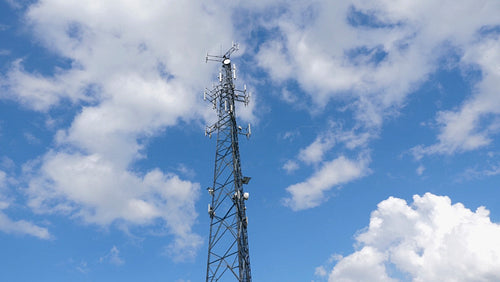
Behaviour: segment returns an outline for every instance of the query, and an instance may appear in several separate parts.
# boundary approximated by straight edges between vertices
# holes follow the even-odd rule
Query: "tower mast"
[[[235,103],[242,102],[247,105],[249,101],[249,95],[246,90],[246,85],[243,90],[235,90],[236,69],[230,58],[231,54],[238,50],[238,45],[233,43],[232,47],[223,55],[219,56],[207,55],[206,62],[215,61],[222,64],[219,76],[219,84],[214,86],[211,90],[205,89],[204,99],[212,103],[213,109],[218,113],[218,119],[216,123],[206,128],[205,134],[211,137],[212,133],[216,133],[217,137],[213,186],[207,189],[211,197],[211,202],[208,206],[208,211],[210,218],[210,230],[208,250],[207,270],[206,281],[232,281],[251,282],[251,277],[247,229],[248,221],[246,215],[245,201],[248,200],[249,194],[244,192],[243,184],[248,184],[250,178],[242,176],[238,140],[238,135],[245,135],[248,139],[251,133],[250,124],[244,129],[236,124]]]

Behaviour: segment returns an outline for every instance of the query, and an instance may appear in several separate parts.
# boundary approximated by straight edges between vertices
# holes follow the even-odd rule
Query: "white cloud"
[[[327,128],[324,132],[320,133],[312,143],[299,151],[297,159],[305,164],[319,166],[315,173],[306,180],[288,187],[287,190],[293,197],[285,199],[284,204],[295,210],[300,210],[315,207],[326,201],[328,198],[324,193],[336,185],[343,184],[364,176],[368,173],[369,154],[366,150],[369,141],[376,137],[376,131],[364,131],[360,132],[359,128],[353,128],[349,130],[344,130],[340,124],[333,122],[328,122]],[[360,155],[357,161],[350,160],[342,156],[328,162],[323,162],[325,156],[336,144],[340,144],[349,150],[358,150]],[[283,169],[290,173],[296,170],[300,167],[297,161],[293,160],[289,160],[284,164]]]
[[[319,134],[313,142],[306,147],[300,150],[297,157],[299,160],[309,165],[318,163],[322,161],[326,153],[330,151],[337,144],[343,144],[348,150],[362,149],[366,148],[370,140],[376,137],[377,133],[374,131],[364,131],[357,128],[353,128],[349,130],[344,130],[340,124],[333,122],[328,122],[327,129]]]
[[[10,204],[10,202],[7,197],[6,195],[7,185],[9,180],[6,173],[4,171],[0,170],[0,210],[2,210],[8,208]]]
[[[422,165],[420,165],[416,170],[417,175],[421,176],[425,170],[425,167]]]
[[[284,101],[289,103],[292,104],[296,102],[297,102],[298,98],[294,93],[286,89],[283,89],[281,93],[281,97]]]
[[[219,50],[220,44],[230,42],[234,38],[230,14],[218,1],[152,1],[145,3],[138,1],[66,1],[48,0],[31,4],[26,10],[25,21],[38,43],[56,55],[68,61],[69,66],[54,69],[53,74],[25,71],[21,58],[15,61],[8,72],[0,78],[2,93],[0,99],[12,99],[32,110],[44,112],[56,107],[66,107],[68,103],[81,106],[68,128],[58,128],[55,146],[37,160],[26,165],[29,185],[26,190],[30,207],[37,212],[63,214],[87,223],[105,226],[116,223],[134,226],[144,226],[162,224],[173,238],[168,248],[174,259],[188,259],[193,257],[203,240],[191,231],[197,215],[193,205],[198,198],[199,185],[158,169],[142,172],[134,170],[133,163],[144,156],[145,145],[140,141],[164,132],[164,128],[176,125],[180,120],[189,121],[204,119],[207,107],[200,99],[203,88],[210,83],[213,65],[205,64],[203,60],[207,51]],[[252,106],[241,115],[248,119],[255,119]]]
[[[284,140],[292,141],[298,136],[300,136],[300,132],[297,130],[293,131],[288,131],[282,134],[281,138]]]
[[[257,57],[260,66],[269,72],[272,79],[279,83],[288,79],[296,80],[310,97],[315,109],[322,108],[332,99],[349,103],[360,125],[369,128],[380,128],[386,116],[396,115],[406,102],[407,96],[414,92],[428,77],[440,67],[440,59],[451,53],[459,57],[458,66],[465,68],[476,65],[483,74],[475,92],[466,101],[458,111],[443,111],[438,116],[438,123],[443,125],[438,144],[418,149],[420,154],[451,153],[475,149],[489,144],[491,134],[498,131],[480,121],[493,114],[498,116],[499,100],[495,92],[498,87],[499,42],[498,35],[484,35],[484,30],[499,25],[500,4],[495,0],[484,1],[478,4],[467,1],[402,1],[395,3],[385,0],[370,1],[362,0],[346,1],[323,1],[305,2],[289,7],[279,18],[268,24],[270,29],[278,29],[277,35],[262,45]],[[444,12],[441,7],[448,7]]]
[[[292,160],[288,160],[283,166],[282,168],[288,173],[291,173],[299,169],[299,167],[298,163]]]
[[[408,205],[404,200],[391,197],[379,203],[377,209],[372,213],[369,226],[365,231],[357,235],[356,239],[359,250],[345,257],[338,262],[330,273],[329,281],[389,281],[403,277],[409,277],[413,281],[495,281],[500,279],[500,269],[497,261],[500,256],[500,225],[490,221],[489,211],[480,206],[474,213],[459,203],[452,205],[450,198],[427,193],[421,197],[416,194],[413,198],[413,205]]]
[[[104,226],[120,222],[129,225],[137,225],[144,226],[153,224],[160,218],[167,229],[174,237],[173,245],[184,247],[183,251],[187,254],[193,255],[202,242],[201,237],[193,233],[191,229],[197,216],[194,205],[199,195],[199,184],[181,180],[177,175],[164,173],[157,169],[141,175],[125,170],[97,154],[87,155],[56,152],[49,152],[41,161],[40,168],[34,168],[39,172],[32,176],[27,191],[29,198],[28,205],[37,212],[65,214],[88,223]],[[190,244],[183,243],[186,239]]]
[[[115,246],[113,246],[109,252],[105,255],[104,256],[99,258],[99,262],[102,263],[106,262],[111,264],[119,266],[124,264],[125,262],[120,256],[120,252],[118,248]]]
[[[327,276],[327,272],[324,266],[318,266],[320,267],[316,267],[315,271],[315,275],[323,277]]]
[[[51,236],[47,228],[36,225],[34,223],[23,220],[14,221],[1,211],[0,212],[0,231],[10,234],[15,234],[28,235],[36,237],[42,239],[50,239]]]
[[[323,163],[321,168],[317,171],[309,178],[303,182],[292,185],[285,189],[291,194],[291,197],[284,199],[284,204],[292,209],[296,211],[315,207],[326,201],[329,197],[324,194],[335,186],[349,182],[361,177],[370,171],[367,166],[370,160],[365,157],[361,157],[357,160],[350,160],[343,156],[341,156],[331,161]]]
[[[25,4],[26,0],[6,0],[6,3],[10,5],[13,8],[18,9],[23,8],[21,7]]]
[[[480,169],[476,167],[467,169],[460,175],[459,179],[462,180],[480,179],[486,177],[494,176],[500,174],[500,164],[496,163],[498,164],[490,165],[488,166],[490,167]]]
[[[17,100],[21,104],[38,111],[46,111],[52,106],[57,103],[63,98],[65,98],[73,102],[81,100],[91,101],[91,97],[85,97],[84,88],[86,82],[77,81],[72,73],[62,72],[58,72],[52,77],[45,77],[37,73],[29,73],[24,70],[21,58],[13,62],[9,71],[5,77],[0,77],[0,85],[3,89],[1,98],[8,98]]]
[[[489,145],[492,140],[492,135],[499,132],[498,123],[500,116],[500,95],[498,95],[498,81],[500,81],[500,55],[497,53],[500,48],[500,36],[497,35],[494,39],[484,40],[466,51],[464,55],[463,61],[472,65],[477,65],[481,68],[483,79],[475,86],[475,94],[468,98],[457,111],[445,111],[438,113],[436,120],[440,127],[440,132],[437,143],[429,146],[416,146],[412,150],[416,158],[420,158],[425,155],[434,154],[450,154],[473,150]]]
[[[28,235],[36,237],[42,239],[50,239],[51,236],[47,228],[39,226],[31,222],[25,220],[21,220],[15,221],[8,217],[3,211],[9,208],[11,204],[11,200],[6,196],[6,192],[8,187],[9,182],[13,181],[5,172],[0,170],[0,231],[9,234],[13,234]]]
[[[151,88],[156,87],[166,88],[170,82],[175,82],[192,91],[191,96],[199,95],[199,91],[204,87],[210,74],[208,65],[203,63],[204,54],[208,51],[217,48],[221,42],[231,41],[230,15],[218,8],[215,2],[212,7],[200,1],[165,1],[146,4],[134,1],[106,2],[95,1],[47,1],[30,7],[27,13],[27,19],[37,37],[43,45],[60,55],[73,61],[70,69],[61,71],[55,78],[62,77],[56,85],[65,84],[65,97],[94,85],[104,92],[100,98],[107,98],[111,95],[115,98],[132,95],[141,96]],[[139,85],[123,94],[133,82],[140,78]],[[166,99],[173,96],[170,92],[165,92]],[[54,99],[49,105],[57,103],[59,99]],[[23,72],[29,77],[33,74]],[[131,79],[129,83],[121,85]],[[47,79],[51,77],[40,77]]]
[[[298,159],[308,164],[319,164],[335,144],[332,140],[345,143],[347,149],[362,148],[378,135],[385,119],[397,116],[411,95],[434,73],[442,66],[442,58],[457,57],[456,67],[464,69],[477,68],[483,75],[472,94],[468,94],[459,111],[451,110],[439,112],[437,121],[441,128],[437,143],[428,147],[418,146],[411,151],[419,158],[427,154],[442,153],[450,154],[479,148],[490,144],[492,134],[499,132],[498,119],[500,105],[497,93],[499,77],[498,33],[484,34],[486,29],[500,25],[500,6],[497,0],[485,0],[479,5],[466,0],[454,1],[447,0],[433,1],[401,1],[371,0],[322,1],[305,1],[283,8],[276,18],[263,25],[275,34],[261,45],[257,54],[257,61],[275,83],[284,85],[289,80],[296,81],[309,99],[311,112],[324,110],[331,100],[345,104],[344,109],[351,110],[356,121],[353,127],[357,138],[343,141],[337,136],[327,139],[322,135],[299,153]],[[307,181],[291,186],[287,190],[308,191],[306,186],[311,184]],[[304,208],[318,205],[318,197],[314,196],[315,201],[306,201]],[[285,99],[292,103],[291,96],[284,92]],[[309,193],[313,194],[323,189],[311,189]],[[317,179],[317,172],[310,179]],[[463,74],[466,80],[468,75],[464,70]],[[442,7],[450,7],[443,11]]]
[[[191,234],[185,234],[181,236],[176,237],[174,241],[168,245],[165,249],[165,253],[170,256],[173,257],[175,262],[184,261],[188,261],[192,260],[196,255],[196,251],[198,250],[202,243],[199,236],[195,234],[189,233]]]
[[[261,66],[270,72],[272,77],[280,81],[286,78],[296,79],[309,94],[314,102],[322,108],[330,98],[351,100],[357,108],[356,115],[358,119],[368,126],[380,126],[384,111],[392,107],[401,105],[404,97],[411,88],[428,73],[427,60],[418,60],[424,55],[416,48],[410,48],[402,52],[397,45],[410,32],[403,29],[375,29],[355,28],[346,21],[353,4],[348,1],[338,2],[316,1],[311,9],[315,13],[313,17],[304,18],[299,10],[292,10],[276,22],[284,38],[284,42],[280,39],[272,41],[263,47],[258,55]],[[267,64],[271,53],[284,59]],[[375,57],[387,54],[386,58],[378,64]],[[350,52],[356,53],[352,59],[345,54]],[[284,71],[288,68],[293,68],[294,72]]]
[[[358,281],[378,281],[382,282],[397,281],[389,277],[386,272],[386,268],[383,262],[387,259],[383,253],[377,252],[374,248],[368,247],[364,247],[363,249],[339,261],[329,276],[329,281],[351,282]]]
[[[7,179],[7,174],[3,171],[0,170],[0,188],[2,188],[6,185]]]
[[[89,272],[90,270],[90,269],[87,262],[82,260],[82,261],[75,266],[75,269],[81,273],[83,273],[84,274]]]
[[[264,68],[269,70],[269,73],[274,80],[281,82],[288,78],[292,75],[293,69],[291,65],[286,63],[291,59],[287,57],[287,54],[284,49],[283,42],[277,41],[272,41],[260,46],[261,50],[258,57],[258,65]],[[291,99],[287,90],[283,93],[284,99],[291,102],[295,99]]]
[[[335,138],[331,135],[327,135],[323,136],[320,136],[315,139],[315,141],[299,152],[298,158],[307,164],[317,163],[323,160],[324,154],[332,148],[335,144]]]

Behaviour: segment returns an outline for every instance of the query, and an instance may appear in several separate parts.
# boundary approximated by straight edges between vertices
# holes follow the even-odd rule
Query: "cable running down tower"
[[[206,89],[204,93],[204,100],[210,101],[218,116],[218,121],[206,128],[205,135],[211,136],[215,132],[217,136],[213,187],[206,188],[211,197],[211,202],[208,206],[208,211],[210,218],[210,232],[208,250],[207,270],[206,281],[232,281],[251,282],[251,277],[247,229],[248,221],[246,214],[245,200],[248,200],[249,194],[243,190],[243,184],[248,184],[250,177],[242,176],[238,140],[238,135],[244,135],[249,139],[251,132],[250,123],[245,129],[236,124],[235,103],[241,102],[247,105],[249,101],[249,95],[246,90],[246,85],[243,90],[235,89],[234,81],[236,77],[236,68],[230,59],[230,55],[238,49],[238,45],[233,43],[232,47],[223,55],[219,56],[207,55],[206,62],[214,61],[222,64],[219,76],[219,84],[214,86],[211,90]]]

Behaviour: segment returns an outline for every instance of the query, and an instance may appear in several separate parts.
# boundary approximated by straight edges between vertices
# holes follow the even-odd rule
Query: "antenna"
[[[228,281],[235,278],[241,282],[251,282],[251,276],[247,228],[248,222],[245,203],[249,198],[249,193],[244,191],[243,185],[248,183],[251,177],[243,177],[241,170],[241,163],[239,151],[238,135],[242,134],[249,138],[251,133],[250,125],[245,129],[237,125],[235,110],[235,102],[242,102],[247,105],[249,98],[246,91],[246,84],[243,91],[235,89],[234,82],[236,78],[236,68],[230,58],[231,54],[239,49],[238,44],[233,43],[231,48],[222,56],[206,55],[206,62],[213,61],[221,63],[221,71],[219,75],[219,84],[214,86],[212,90],[205,90],[203,98],[213,104],[218,116],[218,120],[215,124],[206,127],[205,134],[209,136],[216,131],[217,137],[213,186],[207,189],[212,201],[208,206],[208,213],[210,217],[210,234],[209,238],[206,281]]]

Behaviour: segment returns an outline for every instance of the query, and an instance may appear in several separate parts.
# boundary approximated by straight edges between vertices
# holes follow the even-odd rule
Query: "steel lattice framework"
[[[234,44],[224,55],[218,56],[207,55],[206,61],[216,61],[222,64],[221,71],[219,75],[219,83],[210,90],[205,90],[204,99],[211,102],[218,115],[217,123],[207,127],[205,134],[210,136],[216,131],[217,137],[213,186],[207,189],[211,197],[211,204],[207,207],[210,218],[210,230],[206,281],[234,281],[236,277],[238,281],[251,282],[251,277],[248,242],[246,209],[245,202],[250,194],[244,192],[243,185],[248,183],[251,178],[242,176],[238,140],[239,133],[250,137],[250,125],[244,129],[236,124],[235,102],[243,102],[246,106],[250,100],[245,85],[244,90],[236,90],[234,83],[236,76],[236,69],[229,56],[238,49],[238,45]]]

